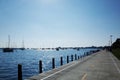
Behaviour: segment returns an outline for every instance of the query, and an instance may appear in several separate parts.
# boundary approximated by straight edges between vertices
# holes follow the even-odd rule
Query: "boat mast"
[[[24,48],[24,39],[22,42],[22,48]]]
[[[8,35],[8,48],[10,48],[10,35]]]

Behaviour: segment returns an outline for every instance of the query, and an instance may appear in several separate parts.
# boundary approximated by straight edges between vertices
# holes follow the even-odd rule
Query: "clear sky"
[[[108,45],[110,39],[110,35],[113,35],[113,42],[116,38],[120,37],[120,0],[0,0],[0,47],[4,47],[7,45],[8,39],[7,39],[9,34],[11,37],[11,46],[16,47],[21,47],[22,43],[22,39],[23,41],[24,39],[25,47],[48,47],[69,46],[83,46],[81,47],[88,46],[101,46]]]

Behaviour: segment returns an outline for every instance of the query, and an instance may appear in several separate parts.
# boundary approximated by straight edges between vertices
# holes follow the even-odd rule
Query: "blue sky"
[[[0,0],[0,47],[4,47],[6,46],[8,41],[7,40],[9,34],[11,37],[11,46],[14,47],[21,47],[22,43],[23,39],[25,43],[25,47],[48,47],[69,46],[93,46],[91,45],[97,46],[101,46],[108,45],[110,37],[110,35],[113,35],[113,42],[116,38],[120,37],[120,0]]]

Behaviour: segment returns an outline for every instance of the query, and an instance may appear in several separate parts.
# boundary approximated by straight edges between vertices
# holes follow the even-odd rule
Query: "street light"
[[[110,44],[112,47],[112,39],[113,35],[110,35]]]

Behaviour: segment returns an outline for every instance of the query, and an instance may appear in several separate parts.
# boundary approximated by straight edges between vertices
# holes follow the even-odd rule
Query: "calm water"
[[[75,54],[79,55],[83,55],[84,52],[89,52],[91,50],[95,50],[93,49],[80,49],[79,51],[71,49],[66,49],[68,50],[62,50],[58,51],[52,50],[47,51],[43,50],[45,51],[41,50],[43,51],[39,50],[17,50],[12,53],[3,53],[1,49],[0,52],[0,80],[17,80],[17,66],[18,64],[22,64],[23,68],[22,71],[23,69],[23,79],[25,79],[31,76],[38,74],[38,66],[39,60],[42,60],[43,62],[43,71],[47,71],[51,69],[52,65],[51,64],[52,58],[55,58],[55,62],[57,67],[59,67],[60,63],[60,57],[63,57],[64,63],[65,65],[66,63],[66,59],[67,55],[70,56],[73,54],[73,55]]]

